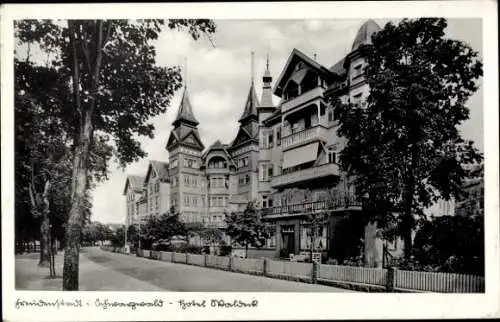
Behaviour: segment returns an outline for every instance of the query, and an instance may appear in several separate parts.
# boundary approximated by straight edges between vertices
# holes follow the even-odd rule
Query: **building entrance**
[[[294,254],[295,250],[295,234],[294,227],[295,226],[292,225],[288,226],[283,226],[281,233],[282,239],[282,247],[280,256],[288,258],[290,254]]]

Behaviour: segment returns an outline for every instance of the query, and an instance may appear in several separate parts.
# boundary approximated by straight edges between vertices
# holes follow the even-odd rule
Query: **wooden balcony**
[[[327,133],[326,134],[327,129],[322,125],[318,124],[310,128],[303,130],[299,132],[288,135],[282,138],[282,147],[283,151],[291,149],[295,147],[309,143],[314,141],[325,140]]]
[[[360,210],[362,209],[362,203],[356,199],[355,195],[344,194],[346,195],[339,195],[332,198],[332,200],[324,201],[318,201],[296,204],[272,207],[262,209],[263,215],[267,218],[271,218],[284,217],[292,215],[304,215],[326,211]]]
[[[317,87],[304,93],[283,103],[282,104],[281,109],[282,107],[282,113],[284,113],[290,110],[305,104],[313,100],[323,98],[323,94],[324,90],[322,87]]]
[[[310,168],[296,171],[278,176],[272,177],[271,185],[273,188],[289,186],[302,182],[331,176],[339,176],[339,166],[336,164],[330,163]]]

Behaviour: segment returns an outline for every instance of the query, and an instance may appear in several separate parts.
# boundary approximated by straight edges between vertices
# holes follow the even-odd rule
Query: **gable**
[[[144,181],[144,186],[147,186],[149,182],[150,178],[155,177],[151,174],[155,173],[155,172],[151,164],[149,164],[146,177]]]
[[[198,137],[193,131],[190,131],[185,137],[181,139],[181,143],[184,144],[194,147],[198,149],[202,150],[204,147],[202,143]]]
[[[127,195],[130,187],[130,182],[129,178],[127,178],[125,184],[124,190],[123,191],[123,195]]]
[[[166,149],[167,147],[167,150],[177,144],[178,144],[178,139],[175,133],[175,132],[172,131],[167,142]]]
[[[251,139],[251,138],[247,131],[242,128],[240,128],[233,142],[232,146],[236,146],[247,141]]]
[[[302,65],[316,71],[320,76],[326,80],[332,79],[335,75],[329,70],[325,67],[318,63],[313,59],[309,57],[300,51],[295,48],[290,55],[282,71],[275,84],[273,91],[274,95],[281,97],[282,92],[285,86],[285,84],[296,70],[297,64],[304,64]],[[298,78],[302,75],[297,75]]]

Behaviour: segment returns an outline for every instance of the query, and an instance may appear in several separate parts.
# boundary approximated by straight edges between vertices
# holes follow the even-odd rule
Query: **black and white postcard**
[[[156,4],[12,5],[2,6],[2,267],[4,320],[176,320],[442,318],[491,317],[499,316],[498,107],[498,55],[496,3],[492,1],[451,1],[443,2],[197,3]]]

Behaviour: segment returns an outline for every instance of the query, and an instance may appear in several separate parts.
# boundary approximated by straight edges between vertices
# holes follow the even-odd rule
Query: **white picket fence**
[[[387,269],[383,269],[359,267],[355,267],[335,265],[325,265],[321,264],[323,265],[319,265],[317,274],[318,280],[350,282],[357,283],[379,285],[383,286],[387,285]]]
[[[187,257],[187,263],[192,265],[203,266],[205,265],[205,256],[203,255],[192,254],[188,254]]]
[[[160,254],[160,259],[161,261],[165,261],[172,262],[173,254],[173,252],[167,252],[161,251]]]
[[[268,274],[282,277],[286,277],[304,279],[312,279],[312,275],[313,265],[312,263],[305,263],[295,262],[281,261],[269,260],[267,270]]]
[[[233,257],[232,260],[232,270],[245,273],[258,274],[264,274],[264,259],[247,259],[235,257]]]
[[[175,253],[175,252],[173,253],[172,262],[179,263],[187,263],[187,254],[185,253]]]
[[[459,293],[484,292],[485,288],[485,282],[483,277],[471,275],[449,273],[412,271],[396,270],[395,277],[395,288],[407,290],[415,290],[433,292]]]
[[[217,256],[207,255],[206,262],[206,266],[209,267],[217,268],[226,270],[230,269],[230,257]]]
[[[371,268],[334,265],[318,264],[272,260],[267,258],[249,259],[234,257],[229,257],[168,252],[152,252],[148,250],[138,249],[137,254],[142,257],[149,258],[153,255],[157,259],[164,261],[202,266],[244,273],[257,274],[272,277],[297,279],[302,281],[326,283],[331,282],[370,285],[378,287],[385,287],[390,291],[414,291],[456,293],[473,293],[485,291],[485,282],[484,277],[471,275],[448,273],[442,273]],[[122,253],[122,249],[103,246],[103,250]]]

